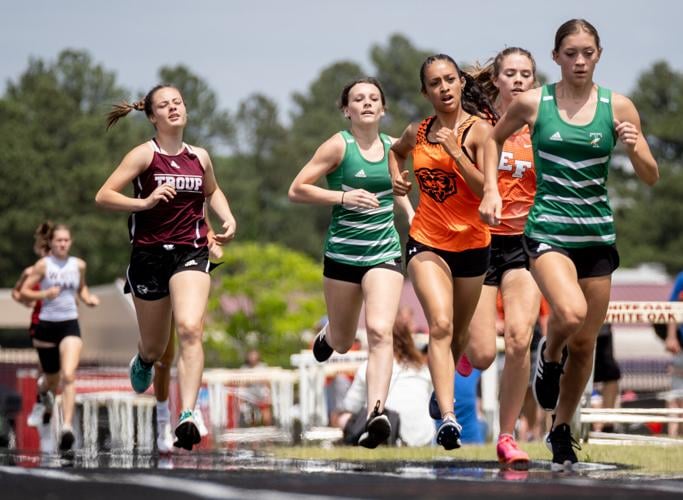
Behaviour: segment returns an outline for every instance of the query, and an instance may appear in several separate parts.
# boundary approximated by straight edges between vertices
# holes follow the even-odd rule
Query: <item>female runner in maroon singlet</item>
[[[139,353],[131,360],[130,369],[131,384],[136,392],[145,392],[152,382],[154,363],[162,357],[168,343],[172,316],[175,320],[180,348],[178,368],[181,408],[174,446],[191,450],[201,439],[193,414],[204,365],[202,342],[204,319],[210,287],[207,233],[204,210],[205,201],[220,219],[222,232],[215,235],[215,242],[221,246],[234,238],[236,223],[225,196],[217,184],[209,155],[204,149],[183,143],[183,134],[187,121],[186,107],[179,90],[169,85],[155,86],[139,103],[115,105],[108,117],[108,127],[133,110],[143,111],[156,129],[155,138],[130,150],[96,195],[97,204],[109,209],[131,212],[129,227],[133,248],[126,278],[133,295],[140,332]],[[134,197],[121,194],[126,185],[133,182]]]

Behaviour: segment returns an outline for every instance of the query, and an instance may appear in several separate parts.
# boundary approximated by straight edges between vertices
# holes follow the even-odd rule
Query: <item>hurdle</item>
[[[588,407],[593,389],[593,380],[592,374],[583,394],[582,402],[574,416],[572,428],[579,429],[579,434],[582,439],[587,441],[593,438],[603,441],[607,440],[604,433],[596,433],[590,432],[590,424],[598,422],[603,423],[678,423],[683,422],[683,410],[660,408],[622,408],[600,409]],[[677,323],[683,323],[683,302],[653,301],[610,301],[604,323],[619,324],[641,324],[645,325]]]
[[[238,388],[258,384],[265,384],[269,385],[273,417],[278,426],[286,432],[291,432],[293,422],[292,415],[292,408],[294,404],[294,384],[296,380],[296,374],[293,370],[289,370],[278,367],[265,367],[249,369],[206,369],[203,375],[202,382],[207,385],[209,398],[209,422],[215,433],[233,425],[235,420],[229,413],[229,402],[243,397]]]

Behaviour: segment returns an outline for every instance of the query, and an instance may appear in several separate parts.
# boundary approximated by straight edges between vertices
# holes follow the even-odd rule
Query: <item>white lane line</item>
[[[269,490],[240,488],[223,485],[213,482],[149,474],[93,474],[83,475],[52,469],[35,469],[16,467],[0,466],[0,473],[74,482],[82,482],[128,484],[138,486],[142,488],[152,488],[185,493],[195,497],[214,499],[240,500],[246,498],[258,500],[280,500],[285,496],[289,498],[300,498],[308,500],[322,500],[335,499],[339,497],[312,495],[300,493]]]

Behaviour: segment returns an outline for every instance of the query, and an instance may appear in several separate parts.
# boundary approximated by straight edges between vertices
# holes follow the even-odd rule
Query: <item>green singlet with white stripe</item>
[[[364,189],[376,195],[380,206],[375,209],[365,209],[351,206],[346,202],[344,207],[335,204],[332,213],[332,218],[326,238],[324,252],[326,257],[344,264],[360,266],[370,266],[401,258],[401,253],[399,237],[394,225],[394,202],[391,179],[388,170],[388,152],[392,141],[384,134],[379,135],[384,144],[384,156],[380,161],[374,162],[367,161],[361,154],[353,135],[347,131],[340,131],[346,143],[345,155],[336,170],[326,176],[329,189],[348,191],[355,189]]]
[[[610,90],[598,87],[598,100],[595,114],[592,121],[585,125],[573,125],[560,118],[555,99],[555,84],[543,86],[537,118],[533,128],[532,140],[537,176],[537,192],[525,228],[525,234],[534,240],[561,247],[575,248],[615,244],[616,238],[612,210],[610,206],[606,184],[611,153],[616,143],[613,120]]]

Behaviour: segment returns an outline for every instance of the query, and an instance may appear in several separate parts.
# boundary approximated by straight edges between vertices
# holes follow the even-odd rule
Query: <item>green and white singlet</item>
[[[384,157],[378,162],[367,161],[362,155],[352,134],[346,130],[340,132],[346,143],[346,147],[343,159],[335,171],[326,176],[329,189],[348,191],[355,189],[364,189],[376,195],[380,206],[374,209],[367,209],[351,206],[347,203],[333,206],[332,217],[325,243],[324,253],[326,257],[344,264],[360,266],[370,266],[401,258],[400,240],[394,225],[394,200],[391,180],[388,169],[388,154],[391,142],[388,136],[380,133],[380,137],[384,144]]]
[[[598,87],[598,100],[593,120],[585,125],[574,125],[566,122],[559,115],[555,98],[555,84],[543,86],[537,118],[533,128],[532,140],[537,176],[537,192],[525,228],[525,234],[532,239],[561,247],[575,248],[615,244],[616,238],[612,210],[610,206],[606,184],[611,153],[616,143],[610,90]]]

